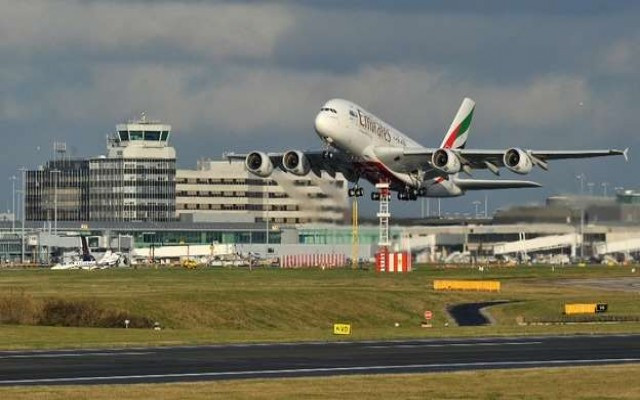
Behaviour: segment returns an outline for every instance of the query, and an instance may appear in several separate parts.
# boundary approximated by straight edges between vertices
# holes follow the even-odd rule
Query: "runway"
[[[562,336],[384,341],[284,343],[276,344],[244,344],[101,350],[19,351],[0,351],[0,385],[105,384],[176,382],[247,378],[263,378],[360,374],[402,373],[557,366],[596,365],[640,362],[640,335],[612,335],[608,336]]]

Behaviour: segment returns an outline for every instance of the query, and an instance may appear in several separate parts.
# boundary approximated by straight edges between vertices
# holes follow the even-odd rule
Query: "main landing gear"
[[[398,200],[405,201],[414,201],[418,199],[418,197],[422,197],[426,196],[426,188],[412,189],[414,188],[408,188],[404,191],[402,191],[398,192]]]

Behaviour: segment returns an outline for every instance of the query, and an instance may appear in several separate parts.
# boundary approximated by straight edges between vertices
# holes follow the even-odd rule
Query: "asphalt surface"
[[[586,287],[604,290],[613,290],[633,292],[640,292],[640,277],[623,277],[619,278],[593,278],[571,279],[566,279],[558,280],[553,283],[560,285],[573,286]]]
[[[391,341],[335,342],[264,344],[248,344],[108,350],[14,351],[0,352],[0,385],[92,384],[195,381],[246,378],[263,378],[357,374],[402,373],[556,366],[613,364],[640,362],[640,335],[615,335],[605,336],[523,337]]]

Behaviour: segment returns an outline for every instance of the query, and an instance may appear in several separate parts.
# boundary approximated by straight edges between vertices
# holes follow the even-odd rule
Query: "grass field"
[[[14,400],[31,399],[88,399],[103,400],[129,398],[162,399],[210,399],[214,398],[235,399],[289,399],[312,398],[369,399],[395,398],[400,399],[485,399],[489,400],[510,399],[640,399],[640,380],[636,379],[640,371],[640,365],[508,370],[404,375],[382,375],[317,378],[300,378],[261,380],[244,380],[198,383],[139,385],[69,386],[50,386],[14,388],[0,388],[0,397]]]
[[[0,347],[5,349],[65,347],[84,347],[186,344],[239,341],[308,340],[335,340],[331,333],[332,324],[338,322],[352,323],[353,336],[348,339],[442,336],[632,332],[640,331],[639,323],[600,325],[521,326],[516,323],[517,317],[532,318],[558,317],[565,302],[608,302],[611,315],[640,316],[640,306],[637,293],[553,285],[557,279],[635,276],[630,267],[525,267],[496,268],[483,272],[468,268],[448,269],[422,266],[412,273],[404,275],[385,275],[367,271],[337,270],[285,270],[205,269],[201,270],[157,269],[86,271],[0,270],[0,318],[13,311],[23,324],[0,324]],[[59,299],[84,305],[82,318],[96,310],[114,318],[129,316],[160,322],[164,330],[38,326],[29,325],[31,313],[35,315],[47,304]],[[444,312],[451,303],[508,299],[515,302],[490,308],[497,323],[493,326],[469,328],[455,327]],[[502,292],[496,293],[433,292],[432,280],[441,278],[498,279],[502,281]],[[434,311],[433,328],[420,328],[423,310]]]

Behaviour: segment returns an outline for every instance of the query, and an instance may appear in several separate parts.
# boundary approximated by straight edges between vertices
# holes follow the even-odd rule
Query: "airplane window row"
[[[335,109],[331,108],[328,108],[324,107],[320,109],[322,110],[320,111],[327,111],[337,114],[337,111]]]

